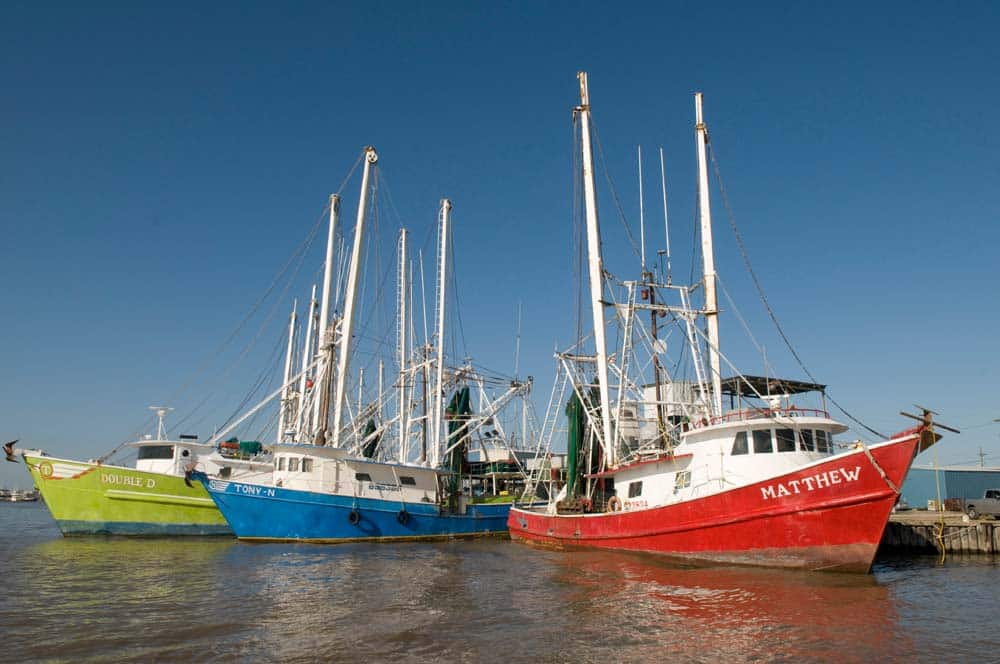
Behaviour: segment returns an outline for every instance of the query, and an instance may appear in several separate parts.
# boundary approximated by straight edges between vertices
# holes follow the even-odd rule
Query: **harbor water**
[[[1000,641],[995,615],[1000,603],[1000,568],[992,556],[949,557],[942,565],[935,557],[881,558],[868,576],[792,572],[762,569],[679,567],[651,557],[619,553],[542,551],[498,539],[441,543],[313,545],[243,543],[227,538],[184,539],[62,538],[43,503],[0,505],[0,557],[5,568],[0,617],[5,662],[313,661],[624,662],[668,661],[729,662],[998,661]]]

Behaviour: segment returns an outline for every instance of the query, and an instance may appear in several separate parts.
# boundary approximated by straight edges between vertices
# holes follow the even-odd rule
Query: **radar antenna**
[[[169,412],[175,409],[171,407],[159,406],[149,406],[148,409],[155,411],[158,418],[157,435],[157,440],[166,440],[166,430],[164,424],[165,417]]]

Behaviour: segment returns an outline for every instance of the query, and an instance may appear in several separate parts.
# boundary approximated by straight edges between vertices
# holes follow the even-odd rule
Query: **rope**
[[[636,257],[641,260],[641,256],[639,248],[628,224],[627,219],[608,169],[598,134],[596,124],[591,115],[592,136],[597,146],[602,169],[617,210],[619,214],[619,218],[625,231],[627,238]]]
[[[778,320],[765,294],[761,284],[750,262],[749,257],[741,236],[736,226],[735,220],[721,176],[714,152],[709,143],[709,153],[724,206],[726,210],[729,222],[746,268],[749,273],[760,298],[768,314],[785,344],[800,367],[813,383],[819,383],[808,369],[788,338]],[[869,432],[880,438],[886,438],[886,436],[863,423],[844,408],[827,392],[826,396],[835,407],[848,418]]]
[[[862,450],[865,454],[873,466],[878,472],[889,487],[898,495],[900,494],[900,490],[888,477],[885,471],[876,461],[870,451],[867,445],[862,445]]]

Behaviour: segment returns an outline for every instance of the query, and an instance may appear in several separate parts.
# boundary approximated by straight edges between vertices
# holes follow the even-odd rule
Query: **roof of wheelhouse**
[[[721,381],[722,394],[729,396],[755,396],[759,394],[763,395],[794,394],[816,391],[824,393],[826,385],[801,381],[771,377],[749,376],[744,375],[725,378]]]

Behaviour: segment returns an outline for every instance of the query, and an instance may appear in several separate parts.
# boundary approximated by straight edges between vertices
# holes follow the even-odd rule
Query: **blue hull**
[[[353,541],[442,539],[499,535],[506,535],[509,504],[469,505],[465,515],[450,514],[429,503],[406,503],[368,498],[358,498],[200,478],[238,538],[254,540],[323,542],[329,543]]]

